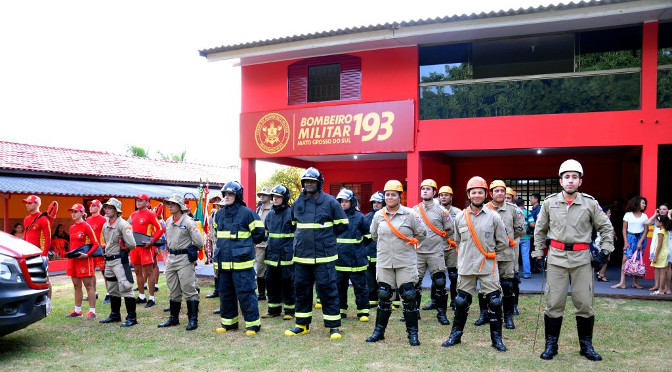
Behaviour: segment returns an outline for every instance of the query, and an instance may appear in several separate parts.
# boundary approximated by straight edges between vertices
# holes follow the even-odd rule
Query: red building
[[[418,203],[420,180],[433,177],[439,185],[451,185],[455,191],[455,205],[464,205],[466,180],[475,175],[503,179],[527,200],[534,191],[546,195],[558,191],[557,170],[563,160],[574,157],[584,165],[585,175],[582,190],[606,204],[642,193],[649,200],[649,216],[655,204],[672,199],[672,2],[656,0],[626,1],[587,1],[583,2],[359,27],[218,47],[199,52],[210,61],[238,59],[242,71],[242,102],[240,126],[241,182],[246,186],[247,200],[253,200],[256,183],[255,163],[257,159],[301,167],[314,166],[323,171],[327,190],[334,193],[343,185],[354,187],[365,201],[389,179],[400,179],[406,188],[407,205]]]

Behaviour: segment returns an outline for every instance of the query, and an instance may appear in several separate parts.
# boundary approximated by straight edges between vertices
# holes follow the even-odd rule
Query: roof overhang
[[[250,65],[327,55],[339,54],[370,50],[459,42],[537,34],[561,33],[576,30],[606,28],[624,25],[631,25],[672,19],[672,0],[644,0],[607,3],[603,4],[598,2],[587,6],[546,7],[543,11],[525,10],[521,12],[493,13],[446,18],[416,22],[404,22],[397,24],[388,24],[351,32],[330,32],[279,39],[287,42],[268,41],[210,49],[200,52],[208,61],[229,60],[234,59],[236,65]]]
[[[198,195],[197,187],[190,187],[170,185],[161,185],[146,183],[111,182],[82,180],[74,180],[32,177],[16,177],[0,176],[0,192],[7,194],[26,194],[72,196],[95,197],[99,196],[110,197],[120,197],[133,198],[140,194],[146,194],[153,199],[164,199],[176,194],[182,195],[187,199],[195,199]]]

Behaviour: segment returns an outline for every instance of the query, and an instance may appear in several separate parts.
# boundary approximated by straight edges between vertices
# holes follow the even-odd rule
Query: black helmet
[[[282,204],[288,204],[290,197],[291,199],[291,194],[289,190],[284,185],[280,184],[275,186],[270,191],[271,195],[275,195],[283,197],[283,200]]]
[[[304,182],[306,180],[314,180],[318,182],[318,191],[321,190],[324,183],[324,179],[322,174],[318,169],[311,167],[306,170],[306,172],[302,175],[301,180],[301,184],[305,189]]]
[[[344,199],[345,200],[349,200],[351,203],[351,208],[356,208],[357,206],[357,199],[353,191],[350,190],[346,188],[342,188],[339,192],[336,198],[338,200]]]
[[[236,194],[235,195],[236,201],[239,202],[244,205],[245,204],[243,200],[243,186],[237,181],[230,181],[225,184],[221,191],[223,195],[227,192]]]

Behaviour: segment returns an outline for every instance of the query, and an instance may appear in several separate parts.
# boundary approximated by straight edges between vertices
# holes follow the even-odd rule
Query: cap
[[[149,197],[147,196],[149,195],[143,194],[139,194],[136,198],[136,200],[143,200],[150,201]]]
[[[34,195],[30,195],[25,199],[21,200],[25,203],[34,203],[41,204],[41,200],[38,196]]]
[[[85,213],[85,207],[81,204],[75,204],[70,208],[67,210],[71,212],[76,212]]]
[[[269,187],[263,187],[257,194],[258,197],[262,195],[266,195],[271,196],[271,188]]]
[[[96,206],[100,207],[102,206],[102,202],[100,200],[96,199],[92,200],[89,203],[90,206]]]

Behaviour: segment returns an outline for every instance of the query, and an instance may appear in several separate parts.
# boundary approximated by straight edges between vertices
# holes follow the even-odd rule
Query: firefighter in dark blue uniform
[[[293,319],[295,312],[294,277],[293,247],[294,235],[296,224],[292,217],[291,209],[288,204],[291,197],[289,190],[283,185],[277,185],[271,189],[272,201],[272,209],[266,217],[264,224],[268,235],[268,243],[266,247],[266,257],[265,262],[267,266],[266,278],[268,297],[268,311],[262,318],[280,317],[284,304],[285,320]]]
[[[368,267],[368,259],[366,247],[364,241],[371,239],[364,236],[370,233],[363,214],[358,209],[358,202],[354,192],[343,187],[337,197],[348,219],[348,229],[337,237],[338,260],[336,262],[337,280],[341,317],[346,319],[348,306],[347,301],[347,294],[350,282],[352,282],[357,310],[357,316],[360,322],[369,322],[368,292],[366,278],[366,271]]]
[[[263,224],[258,215],[252,210],[247,207],[243,200],[243,187],[236,181],[226,183],[222,190],[224,198],[222,202],[223,207],[217,211],[213,227],[217,230],[217,237],[216,249],[213,253],[214,268],[218,271],[218,292],[220,296],[221,322],[222,327],[216,329],[216,333],[223,333],[238,328],[238,301],[245,321],[246,335],[251,336],[256,334],[261,326],[256,291],[256,275],[254,270],[255,256],[254,245],[259,243],[265,239],[265,232]]]
[[[296,324],[294,328],[285,331],[285,336],[293,336],[306,334],[310,332],[309,327],[312,319],[313,285],[316,284],[323,308],[324,327],[330,328],[330,339],[336,340],[341,338],[340,329],[341,321],[336,276],[335,262],[338,258],[336,243],[336,236],[347,229],[348,220],[345,213],[336,199],[322,191],[324,179],[320,171],[311,167],[304,174],[301,179],[303,190],[292,206],[293,218],[297,222],[294,241],[295,282],[296,306]]]
[[[377,241],[371,239],[371,235],[369,231],[371,223],[376,212],[385,206],[383,193],[380,191],[376,191],[370,198],[372,209],[365,217],[365,224],[367,231],[365,238],[368,239],[368,244],[366,244],[368,260],[369,262],[367,270],[367,284],[369,304],[369,308],[377,307],[378,303],[378,292],[377,294],[378,284],[376,280]]]

